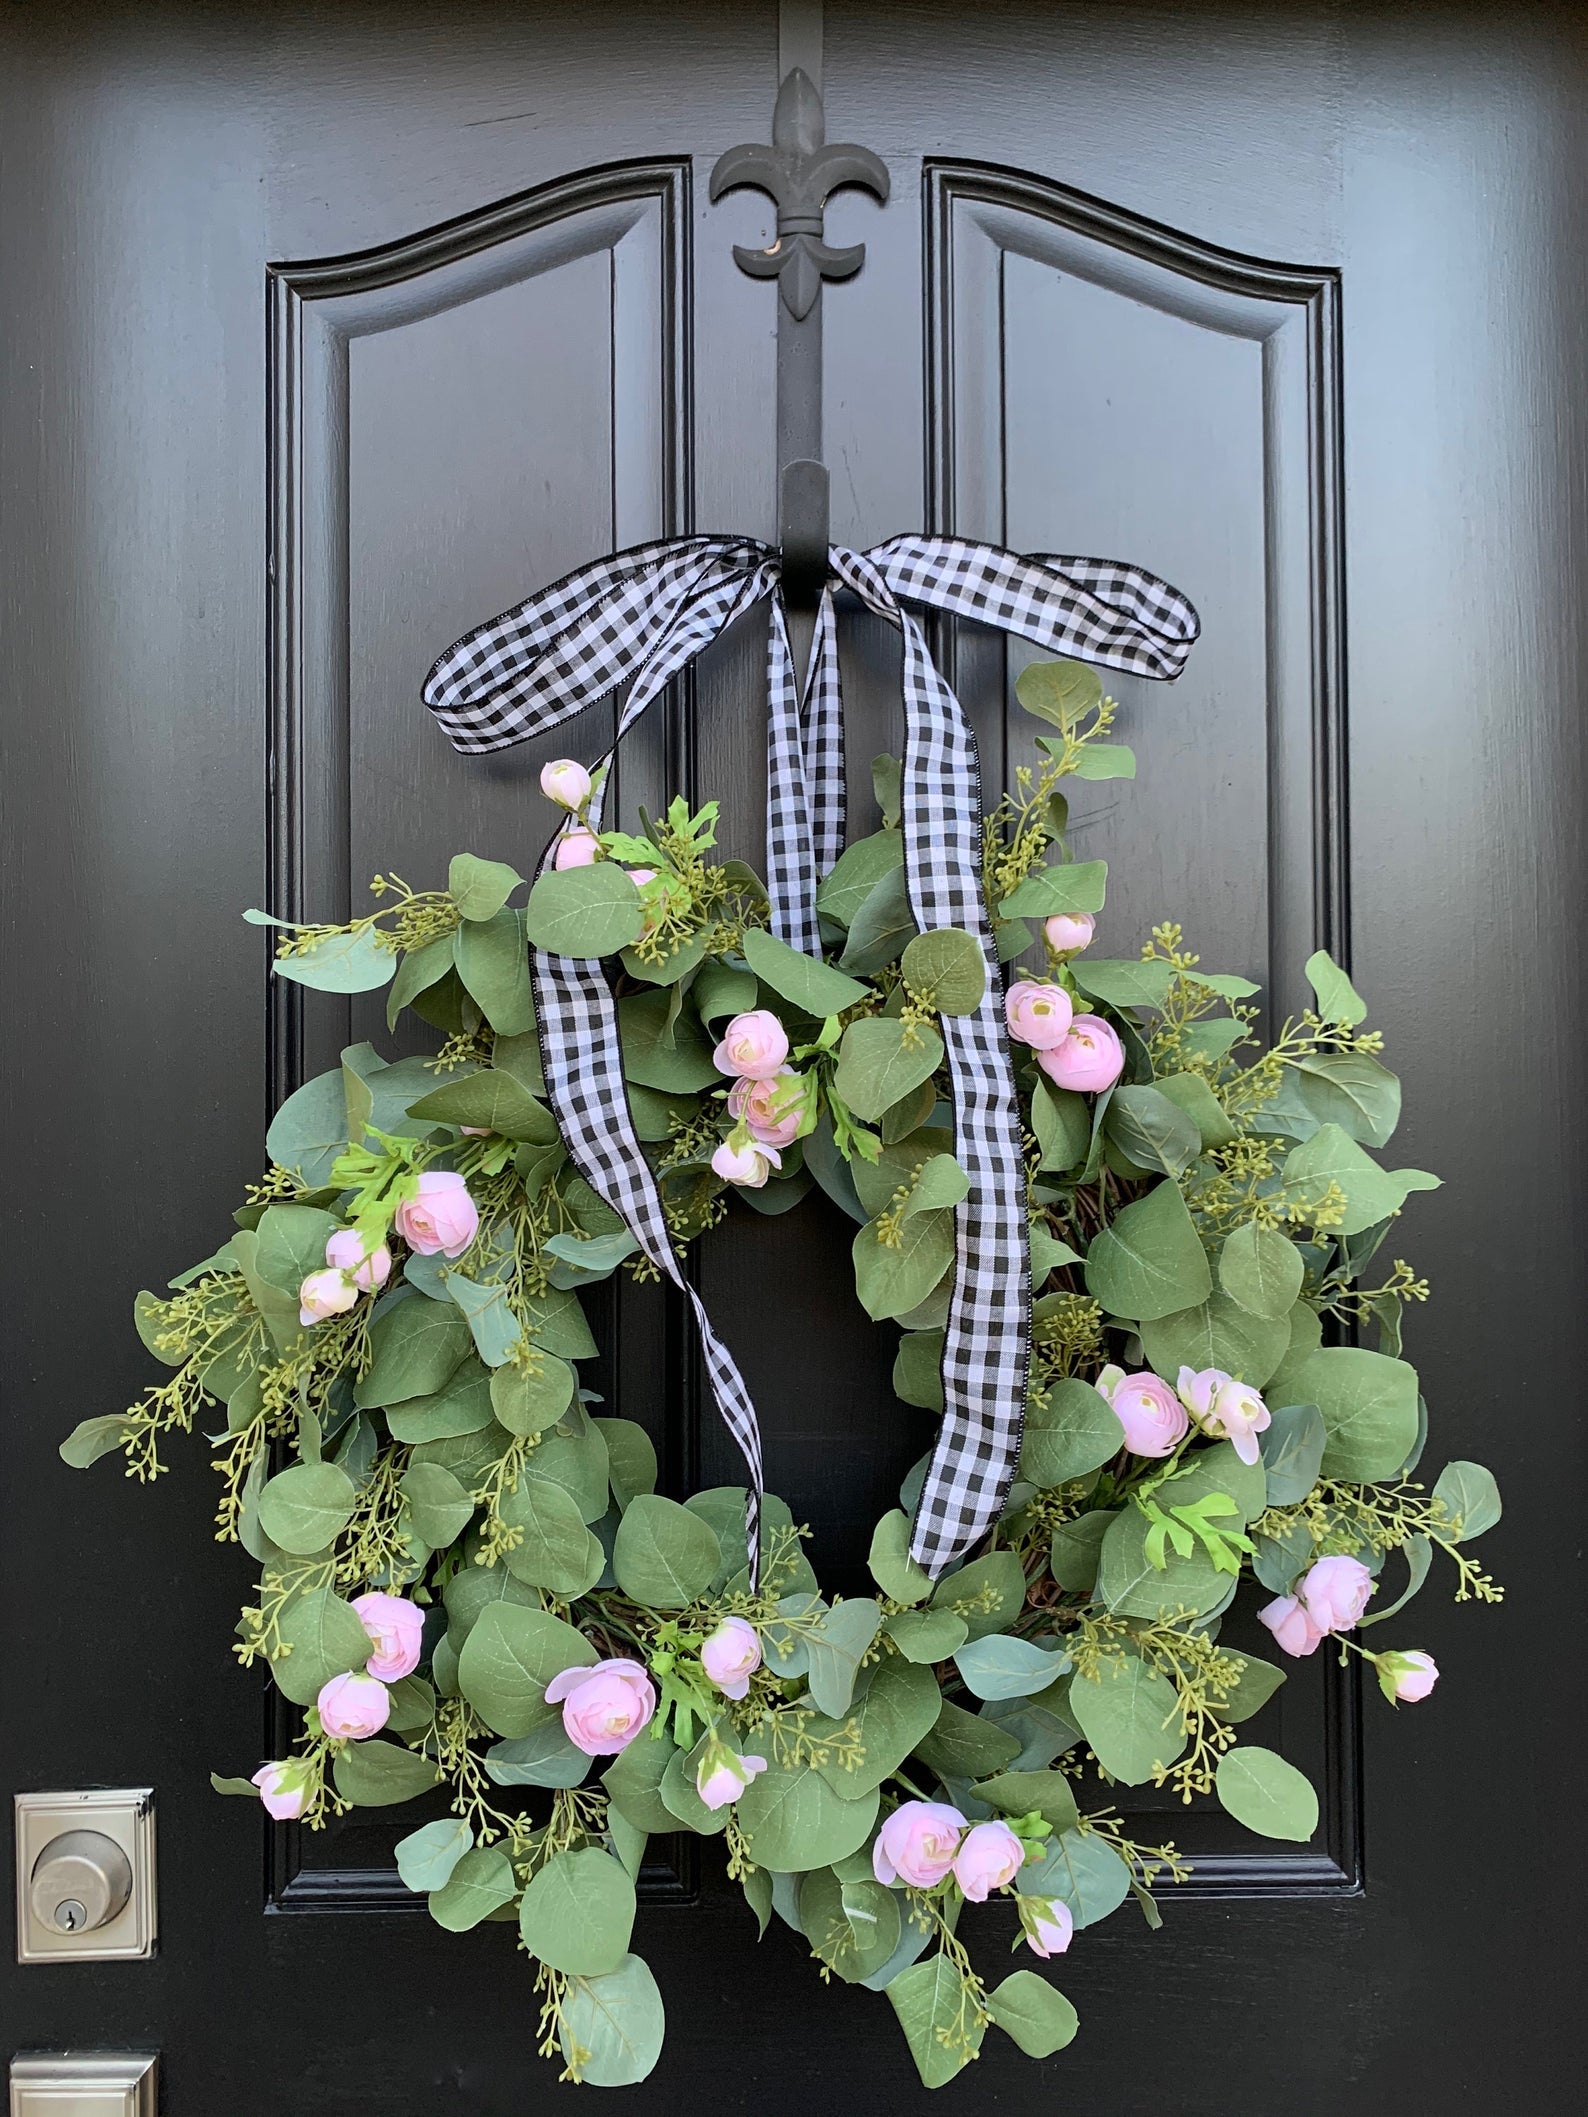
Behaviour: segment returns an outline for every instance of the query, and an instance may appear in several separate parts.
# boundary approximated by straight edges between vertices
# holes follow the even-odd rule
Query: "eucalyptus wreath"
[[[1095,675],[1065,661],[1028,668],[1017,694],[1047,731],[984,826],[984,885],[1002,962],[1037,958],[1005,995],[1025,1124],[1034,1338],[1018,1477],[983,1551],[935,1581],[909,1555],[923,1457],[870,1541],[871,1594],[828,1599],[788,1506],[768,1495],[754,1572],[740,1488],[662,1496],[652,1438],[579,1382],[596,1349],[580,1294],[616,1272],[655,1277],[622,1221],[573,1169],[543,1092],[527,946],[609,960],[631,1107],[680,1248],[741,1212],[785,1213],[816,1188],[851,1220],[858,1301],[894,1333],[901,1418],[942,1410],[942,1339],[963,1195],[938,1019],[981,1003],[986,959],[970,933],[914,931],[903,886],[898,762],[875,761],[880,827],[846,848],[818,893],[827,961],[776,940],[760,878],[715,851],[717,808],[678,801],[630,835],[590,823],[591,775],[564,761],[541,776],[568,819],[556,867],[530,887],[506,864],[459,854],[441,891],[378,875],[372,910],[344,924],[278,927],[277,975],[326,993],[386,990],[388,1028],[410,1013],[440,1048],[388,1062],[366,1041],[286,1099],[267,1131],[268,1166],[219,1249],[134,1305],[142,1342],[171,1372],[124,1413],[86,1420],[61,1449],[74,1466],[120,1450],[132,1478],[154,1478],[166,1434],[207,1428],[222,1486],[216,1528],[260,1569],[234,1648],[303,1713],[289,1754],[215,1786],[317,1829],[348,1809],[427,1804],[396,1859],[441,1926],[515,1923],[541,2000],[541,2047],[573,2082],[642,2081],[662,2048],[663,2000],[633,1941],[637,1878],[652,1833],[716,1835],[761,1933],[778,1918],[805,1940],[821,1974],[887,1994],[926,2086],[952,2079],[995,2027],[1038,2058],[1074,2037],[1076,2011],[1041,1971],[988,1972],[998,1940],[1046,1961],[1132,1898],[1156,1928],[1158,1889],[1189,1872],[1177,1850],[1129,1835],[1116,1789],[1166,1785],[1270,1839],[1310,1839],[1319,1804],[1299,1770],[1243,1733],[1285,1680],[1284,1659],[1330,1648],[1364,1661],[1392,1703],[1426,1698],[1438,1673],[1425,1651],[1363,1644],[1448,1559],[1458,1600],[1499,1598],[1465,1548],[1501,1511],[1491,1474],[1463,1461],[1419,1482],[1427,1419],[1401,1326],[1429,1289],[1406,1261],[1374,1262],[1426,1172],[1382,1165],[1401,1099],[1350,978],[1321,951],[1306,966],[1316,1004],[1262,1044],[1252,982],[1205,969],[1175,924],[1158,925],[1133,961],[1091,954],[1106,866],[1070,857],[1065,781],[1135,776]],[[1223,1615],[1252,1583],[1280,1661],[1221,1645]],[[1001,1906],[972,1952],[966,1904]],[[1380,1598],[1391,1552],[1405,1585]]]

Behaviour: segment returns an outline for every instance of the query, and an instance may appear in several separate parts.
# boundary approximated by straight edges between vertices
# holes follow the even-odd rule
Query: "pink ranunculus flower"
[[[590,773],[578,761],[563,759],[550,762],[543,767],[539,775],[541,789],[547,797],[569,811],[578,811],[588,799],[592,788]]]
[[[747,1695],[750,1677],[762,1663],[762,1648],[756,1629],[742,1617],[730,1616],[722,1620],[700,1649],[702,1667],[709,1680],[730,1699],[741,1700]]]
[[[1122,1044],[1114,1028],[1100,1016],[1090,1014],[1074,1016],[1064,1041],[1050,1050],[1038,1050],[1038,1065],[1058,1086],[1078,1092],[1098,1093],[1114,1085],[1124,1070],[1125,1058]]]
[[[441,1254],[455,1258],[468,1249],[478,1231],[479,1214],[462,1175],[449,1171],[425,1170],[418,1177],[418,1195],[399,1204],[395,1216],[396,1231],[415,1252],[425,1255]]]
[[[259,1788],[261,1801],[268,1814],[276,1821],[295,1820],[302,1816],[307,1796],[307,1772],[301,1760],[265,1763],[252,1777],[252,1783]]]
[[[1095,918],[1089,913],[1059,914],[1050,915],[1044,922],[1044,935],[1049,946],[1063,958],[1081,952],[1089,946],[1095,934]]]
[[[1390,1650],[1373,1657],[1381,1687],[1393,1703],[1419,1702],[1429,1695],[1437,1682],[1439,1672],[1432,1656],[1422,1650]]]
[[[715,1811],[736,1802],[753,1779],[767,1768],[767,1760],[759,1755],[740,1754],[719,1743],[712,1743],[697,1768],[696,1787],[699,1798],[708,1809]]]
[[[739,1078],[728,1095],[729,1113],[743,1124],[758,1144],[778,1149],[789,1146],[798,1135],[805,1111],[804,1078],[785,1064],[772,1078]]]
[[[299,1294],[299,1317],[301,1326],[308,1327],[353,1308],[359,1294],[345,1273],[337,1269],[327,1268],[309,1274],[301,1283]]]
[[[1272,1634],[1281,1650],[1294,1657],[1311,1656],[1326,1635],[1313,1622],[1305,1608],[1295,1596],[1281,1596],[1270,1602],[1257,1612],[1257,1618]]]
[[[970,1902],[983,1902],[994,1889],[1002,1889],[1012,1881],[1024,1862],[1026,1845],[1002,1819],[976,1823],[966,1834],[953,1860],[953,1872],[962,1892]]]
[[[385,1284],[390,1275],[392,1263],[389,1248],[383,1242],[366,1254],[363,1238],[355,1228],[340,1229],[329,1238],[326,1245],[326,1265],[351,1273],[354,1285],[364,1291],[372,1291]]]
[[[1352,1630],[1360,1621],[1375,1585],[1372,1574],[1359,1560],[1341,1554],[1317,1559],[1297,1586],[1296,1595],[1312,1623],[1324,1634]]]
[[[1047,1899],[1036,1897],[1020,1897],[1018,1905],[1023,1934],[1029,1948],[1040,1957],[1047,1959],[1067,1951],[1074,1934],[1074,1918],[1069,1906],[1061,1899]]]
[[[788,1057],[789,1045],[787,1034],[776,1015],[764,1008],[737,1014],[730,1021],[713,1055],[714,1063],[720,1072],[744,1079],[769,1080],[775,1077]]]
[[[352,1673],[332,1677],[319,1691],[316,1704],[323,1730],[330,1738],[362,1741],[379,1732],[386,1725],[391,1705],[390,1693],[383,1682],[368,1674]]]
[[[591,1666],[575,1666],[555,1675],[545,1692],[547,1703],[561,1703],[564,1728],[571,1742],[587,1755],[612,1755],[621,1751],[645,1728],[656,1710],[656,1692],[645,1669],[639,1662],[613,1657]]]
[[[1118,1418],[1124,1431],[1124,1444],[1132,1454],[1159,1458],[1169,1456],[1190,1428],[1187,1411],[1167,1384],[1147,1370],[1130,1374],[1111,1364],[1098,1376],[1095,1386]]]
[[[637,888],[641,888],[646,884],[656,879],[658,871],[653,868],[643,867],[638,867],[626,870],[631,880]]]
[[[1271,1424],[1271,1414],[1260,1394],[1216,1367],[1197,1371],[1182,1365],[1177,1380],[1177,1394],[1210,1436],[1229,1439],[1241,1461],[1254,1466],[1261,1456],[1257,1436]]]
[[[902,1803],[882,1824],[873,1847],[873,1870],[878,1881],[888,1886],[900,1878],[909,1886],[926,1890],[936,1886],[952,1869],[967,1819],[956,1809],[946,1804],[916,1800]]]
[[[1017,1041],[1040,1051],[1050,1050],[1063,1043],[1070,1030],[1073,1014],[1073,1001],[1061,986],[1023,978],[1010,986],[1005,997],[1005,1010],[1010,1035]]]
[[[418,1606],[406,1598],[372,1591],[355,1598],[351,1603],[375,1649],[365,1664],[367,1674],[389,1684],[398,1681],[412,1673],[420,1661],[424,1618]]]
[[[558,841],[553,863],[558,871],[595,864],[600,854],[599,841],[591,831],[581,828],[566,831]]]
[[[743,1188],[759,1189],[765,1186],[772,1169],[781,1167],[781,1155],[776,1147],[754,1143],[736,1147],[725,1140],[714,1152],[711,1158],[711,1167],[724,1180]]]

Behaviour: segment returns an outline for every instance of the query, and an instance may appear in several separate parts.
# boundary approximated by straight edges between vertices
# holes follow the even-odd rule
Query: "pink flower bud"
[[[953,1861],[953,1870],[961,1891],[970,1902],[983,1902],[993,1890],[1005,1888],[1020,1870],[1025,1858],[1025,1844],[1002,1819],[977,1823],[966,1834]]]
[[[1044,935],[1049,946],[1062,958],[1081,952],[1090,945],[1095,933],[1095,919],[1089,913],[1059,914],[1050,915],[1044,922]]]
[[[369,1592],[354,1599],[351,1603],[375,1649],[365,1665],[367,1674],[391,1684],[411,1674],[420,1661],[424,1618],[420,1608],[408,1599],[380,1592]]]
[[[705,1641],[700,1651],[701,1663],[707,1678],[730,1699],[741,1700],[747,1695],[750,1677],[762,1663],[762,1650],[757,1630],[746,1620],[737,1616],[726,1617]]]
[[[726,1181],[744,1188],[759,1189],[765,1186],[772,1168],[781,1166],[781,1157],[777,1148],[750,1143],[738,1148],[725,1141],[712,1153],[711,1162],[712,1169]]]
[[[267,1763],[252,1775],[252,1783],[260,1789],[261,1802],[270,1816],[277,1821],[295,1820],[302,1816],[306,1804],[308,1779],[307,1769],[300,1759]]]
[[[713,1055],[713,1061],[720,1072],[737,1077],[762,1080],[774,1077],[787,1059],[789,1051],[788,1037],[778,1017],[767,1009],[756,1009],[732,1017]]]
[[[1429,1695],[1438,1679],[1438,1670],[1432,1656],[1421,1650],[1390,1650],[1373,1657],[1381,1688],[1393,1703],[1419,1702]]]
[[[1261,1456],[1257,1435],[1268,1428],[1272,1416],[1259,1393],[1232,1379],[1226,1372],[1213,1367],[1198,1372],[1182,1365],[1177,1380],[1177,1391],[1181,1400],[1211,1436],[1229,1439],[1241,1461],[1254,1466]]]
[[[547,1703],[561,1703],[564,1728],[570,1741],[588,1756],[620,1753],[647,1725],[656,1709],[656,1692],[642,1664],[622,1658],[611,1658],[590,1666],[576,1666],[558,1673],[546,1687]]]
[[[1098,1377],[1095,1386],[1117,1416],[1124,1431],[1124,1444],[1131,1453],[1145,1457],[1167,1457],[1190,1430],[1187,1412],[1168,1385],[1147,1370],[1130,1374],[1111,1364]]]
[[[551,762],[543,767],[539,776],[541,789],[548,798],[570,811],[578,811],[588,799],[592,788],[591,776],[578,761],[564,759]]]
[[[1073,1015],[1073,1001],[1061,986],[1024,978],[1009,987],[1005,997],[1005,1012],[1011,1038],[1040,1051],[1049,1051],[1062,1044],[1070,1031]]]
[[[740,1755],[719,1742],[710,1743],[697,1768],[696,1787],[699,1798],[708,1809],[716,1811],[737,1801],[752,1780],[767,1768],[767,1759],[756,1755]]]
[[[388,1248],[383,1242],[366,1254],[364,1239],[355,1228],[338,1229],[328,1240],[326,1246],[327,1265],[351,1274],[354,1286],[364,1291],[373,1291],[386,1283],[391,1271],[392,1259]]]
[[[386,1725],[391,1705],[390,1694],[384,1683],[369,1675],[356,1673],[333,1676],[319,1691],[316,1704],[323,1730],[329,1738],[359,1741],[372,1737]]]
[[[1074,1922],[1070,1908],[1063,1900],[1021,1896],[1018,1900],[1018,1909],[1024,1936],[1030,1949],[1044,1959],[1066,1952],[1073,1936]]]
[[[1124,1050],[1116,1031],[1101,1017],[1092,1014],[1074,1016],[1065,1040],[1052,1049],[1038,1050],[1038,1065],[1058,1086],[1078,1092],[1097,1093],[1114,1085],[1124,1071]]]
[[[327,1268],[309,1274],[300,1285],[300,1325],[308,1327],[353,1307],[358,1297],[357,1289],[342,1270]]]
[[[564,870],[596,864],[600,852],[599,841],[593,833],[581,828],[565,832],[558,842],[554,858],[555,869]]]
[[[396,1231],[414,1252],[425,1255],[441,1254],[455,1258],[469,1248],[478,1230],[479,1214],[462,1175],[453,1172],[426,1169],[417,1178],[417,1195],[400,1203],[395,1212]]]
[[[943,1880],[953,1866],[966,1820],[959,1811],[945,1804],[915,1800],[902,1803],[882,1824],[873,1846],[873,1871],[878,1881],[889,1886],[900,1878],[911,1888],[930,1889]]]

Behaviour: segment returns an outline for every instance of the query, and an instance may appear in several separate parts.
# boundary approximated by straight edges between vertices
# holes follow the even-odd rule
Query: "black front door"
[[[240,8],[161,3],[10,10],[2,309],[10,948],[5,1782],[11,1789],[150,1784],[158,1795],[161,1947],[153,1962],[16,1967],[4,1986],[7,2049],[159,2049],[172,2113],[521,2111],[557,2096],[510,1933],[442,1934],[400,1886],[379,1815],[313,1839],[210,1794],[207,1769],[250,1769],[266,1738],[260,1682],[228,1661],[245,1563],[212,1539],[202,1441],[148,1492],[58,1462],[61,1432],[144,1386],[127,1306],[226,1234],[273,1103],[359,1037],[386,1038],[377,1003],[269,993],[245,905],[337,918],[379,869],[431,884],[459,845],[524,866],[543,828],[535,775],[551,753],[602,749],[608,708],[564,742],[469,760],[447,749],[417,701],[430,660],[468,627],[603,551],[692,527],[775,534],[775,299],[730,253],[771,236],[764,198],[706,201],[715,156],[767,133],[779,69],[774,5]],[[827,294],[825,433],[837,541],[860,546],[921,526],[1035,551],[1118,553],[1179,584],[1200,608],[1205,636],[1177,689],[1121,685],[1138,780],[1092,787],[1077,837],[1113,863],[1109,953],[1191,905],[1198,948],[1292,1006],[1312,947],[1348,954],[1408,1084],[1404,1155],[1453,1179],[1420,1213],[1417,1258],[1435,1285],[1412,1339],[1448,1453],[1491,1461],[1516,1505],[1492,1552],[1512,1600],[1459,1626],[1430,1598],[1419,1631],[1448,1670],[1434,1701],[1398,1721],[1320,1655],[1287,1688],[1272,1737],[1324,1791],[1316,1841],[1281,1850],[1147,1792],[1129,1810],[1196,1860],[1158,1935],[1120,1916],[1062,1966],[1083,2034],[1041,2070],[994,2042],[948,2094],[977,2111],[1053,2094],[1091,2111],[1250,2112],[1576,2106],[1565,2073],[1539,2067],[1536,2025],[1564,2015],[1565,1899],[1544,1819],[1568,1741],[1532,1704],[1559,1684],[1549,1605],[1564,1598],[1580,1311],[1574,1194],[1578,759],[1584,294],[1576,234],[1588,48],[1570,13],[1329,6],[1240,10],[872,2],[828,11],[828,128],[888,162],[892,199],[838,198],[828,240],[867,244],[861,276]],[[840,1582],[931,1428],[891,1393],[891,1348],[854,1305],[845,1222],[817,1199],[705,1245],[700,1281],[760,1403],[770,1482],[813,1527]],[[685,2095],[730,2110],[924,2107],[885,2000],[821,1983],[781,1923],[760,1947],[713,1850],[650,1875],[639,1935],[671,2010],[666,2055],[635,2107]],[[625,749],[623,806],[685,786],[722,799],[730,851],[759,859],[764,755],[762,634],[745,625],[707,655],[691,692]],[[735,1477],[676,1305],[646,1289],[608,1303],[596,1387],[657,1437],[670,1491]],[[897,649],[884,626],[847,614],[844,675],[854,813],[899,725]],[[997,780],[1015,664],[1000,637],[966,631],[943,644]]]

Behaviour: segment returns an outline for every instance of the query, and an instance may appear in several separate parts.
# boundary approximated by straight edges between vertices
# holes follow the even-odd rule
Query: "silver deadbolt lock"
[[[24,1793],[16,1795],[17,1958],[22,1963],[147,1958],[154,1952],[156,1936],[154,1805],[151,1789]]]
[[[69,1831],[52,1839],[38,1855],[31,1874],[30,1895],[34,1915],[42,1924],[60,1934],[91,1931],[109,1924],[126,1906],[132,1891],[133,1873],[124,1848],[101,1832],[85,1829]]]

